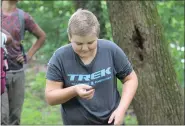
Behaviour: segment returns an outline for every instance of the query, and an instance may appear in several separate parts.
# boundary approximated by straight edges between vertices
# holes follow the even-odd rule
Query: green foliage
[[[134,117],[130,115],[126,115],[128,116],[125,116],[125,125],[137,125],[138,124],[137,119],[134,115]]]
[[[34,71],[32,70],[28,70],[26,73],[26,87],[25,98],[24,102],[22,115],[21,122],[22,125],[26,125],[49,124],[62,124],[62,122],[60,110],[60,106],[49,106],[44,99],[45,99],[44,97],[45,81],[46,81],[44,72],[40,72],[33,76],[34,75]]]
[[[114,41],[113,40],[112,33],[111,24],[110,23],[108,11],[106,1],[101,1],[101,5],[103,9],[102,15],[103,13],[102,17],[103,15],[103,19],[105,19],[105,25],[107,33],[106,38],[103,39],[106,39]]]
[[[21,8],[26,12],[27,12],[34,17],[35,22],[39,24],[39,25],[45,32],[47,36],[47,38],[44,45],[35,56],[36,59],[44,63],[47,63],[49,59],[52,55],[55,50],[61,46],[67,43],[68,43],[67,28],[68,21],[71,15],[74,11],[74,7],[73,6],[72,1],[22,1],[18,4],[20,8]],[[31,46],[34,41],[35,43],[35,39],[29,34],[27,34],[25,38],[25,49],[28,50]]]
[[[30,83],[31,87],[32,90],[35,91],[43,91],[43,87],[45,86],[45,80],[46,82],[45,77],[45,73],[44,72],[40,72],[36,74],[36,76],[35,81],[34,81]]]
[[[122,90],[122,86],[123,86],[122,82],[118,79],[117,80],[117,87],[120,94],[121,94]]]
[[[158,1],[157,4],[158,11],[164,28],[164,34],[169,46],[170,53],[172,57],[175,70],[176,71],[177,79],[181,86],[184,86],[184,1]]]

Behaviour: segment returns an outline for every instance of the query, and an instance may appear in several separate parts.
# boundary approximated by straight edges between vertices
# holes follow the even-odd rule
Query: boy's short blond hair
[[[94,33],[98,38],[100,31],[100,25],[95,15],[91,12],[87,10],[78,9],[70,18],[68,23],[68,27],[67,31],[69,36],[72,37],[72,35],[76,35],[83,36],[88,35]]]

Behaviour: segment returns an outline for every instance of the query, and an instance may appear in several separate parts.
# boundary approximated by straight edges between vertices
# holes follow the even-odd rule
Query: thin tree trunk
[[[164,38],[163,31],[158,14],[155,3],[151,1],[107,1],[111,24],[114,41],[122,48],[127,55],[133,66],[138,76],[139,82],[139,87],[135,96],[133,100],[134,112],[136,113],[139,124],[174,124],[172,125],[180,124],[184,124],[184,96],[176,79],[174,68],[173,68],[168,49],[168,46]]]

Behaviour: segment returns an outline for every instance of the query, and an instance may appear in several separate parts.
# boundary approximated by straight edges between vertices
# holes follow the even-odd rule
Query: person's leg
[[[24,91],[25,75],[23,71],[22,72],[18,72],[14,74],[12,87],[10,91],[9,89],[9,108],[10,112],[9,119],[9,124],[12,125],[20,125],[20,121],[22,109],[22,107],[24,100]]]
[[[5,91],[1,96],[1,125],[8,125],[8,124],[9,118],[8,120],[9,116],[9,105],[8,96],[7,89],[5,89]]]

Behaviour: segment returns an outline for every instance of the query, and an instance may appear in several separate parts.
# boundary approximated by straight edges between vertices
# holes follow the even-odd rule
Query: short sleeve
[[[46,77],[49,81],[50,80],[60,82],[64,82],[64,80],[62,74],[62,67],[60,66],[62,66],[59,61],[59,60],[56,55],[55,52],[49,61],[47,68]]]
[[[27,13],[25,11],[24,15],[25,21],[25,30],[27,30],[32,33],[33,31],[37,26],[37,25],[33,19],[32,16],[31,16]]]
[[[123,79],[131,73],[133,69],[130,62],[129,62],[128,58],[125,54],[123,50],[118,46],[115,44],[114,48],[113,57],[114,63],[114,67],[116,75],[116,77],[122,81]]]

